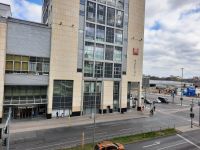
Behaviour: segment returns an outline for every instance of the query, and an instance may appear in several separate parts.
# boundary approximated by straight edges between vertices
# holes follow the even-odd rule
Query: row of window
[[[91,23],[86,23],[86,37],[84,37],[88,40],[95,40],[99,42],[103,42],[114,43],[120,45],[124,44],[123,43],[123,31],[121,30],[108,27],[98,25],[94,26],[96,25]],[[95,35],[95,27],[96,29],[96,38]]]
[[[85,77],[89,77],[106,78],[121,78],[122,70],[122,66],[121,64],[105,63],[101,62],[85,61],[84,64],[84,75]]]
[[[91,1],[96,1],[100,3],[109,5],[110,6],[116,7],[120,9],[124,9],[124,0],[93,0]]]
[[[86,42],[85,45],[84,55],[85,59],[87,59],[94,60],[92,59],[99,60],[105,60],[112,61],[120,63],[122,62],[122,47],[116,47],[108,45],[104,46],[103,44],[97,44],[95,45],[94,43],[90,42]]]
[[[88,22],[89,21],[96,22],[102,24],[106,24],[110,26],[114,26],[119,28],[123,28],[124,12],[119,10],[116,10],[116,9],[104,6],[105,5],[98,5],[96,3],[90,2],[88,0],[87,7],[87,14],[86,14]],[[97,7],[95,6],[97,5]],[[106,10],[107,7],[107,11]],[[97,12],[97,14],[95,13]],[[107,14],[105,13],[107,12]],[[96,10],[97,8],[97,11]]]
[[[42,75],[43,74],[49,74],[49,58],[33,57],[26,56],[12,55],[6,55],[6,73],[29,73]]]

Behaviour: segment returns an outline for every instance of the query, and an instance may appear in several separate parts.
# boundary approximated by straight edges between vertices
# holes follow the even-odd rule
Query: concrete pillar
[[[6,53],[6,34],[7,26],[6,22],[1,22],[0,20],[0,123],[2,123],[3,112],[3,108],[4,94],[4,85],[5,69]]]

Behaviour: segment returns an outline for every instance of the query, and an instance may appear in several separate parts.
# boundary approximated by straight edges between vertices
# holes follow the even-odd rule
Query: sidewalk
[[[62,127],[66,127],[83,125],[92,124],[93,122],[93,118],[92,120],[91,115],[86,115],[88,116],[82,116],[67,118],[69,117],[59,118],[54,118],[47,120],[48,119],[42,120],[34,120],[19,122],[11,122],[10,128],[10,132],[13,133],[18,133],[22,132],[33,131],[49,129]],[[144,118],[149,116],[149,112],[148,111],[140,112],[133,110],[130,111],[132,112],[127,112],[123,114],[117,113],[107,114],[101,115],[103,114],[97,114],[96,117],[96,122],[99,123],[114,121],[124,120],[131,119]]]

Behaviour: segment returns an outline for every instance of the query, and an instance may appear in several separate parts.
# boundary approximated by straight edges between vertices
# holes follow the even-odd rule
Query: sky
[[[153,75],[157,76],[164,77],[172,75],[177,76],[181,76],[181,68],[184,68],[184,77],[200,76],[200,0],[146,0],[145,30],[144,51],[144,64],[143,73],[146,75]],[[18,18],[32,21],[41,22],[41,8],[42,0],[0,0],[0,3],[10,4],[12,9],[12,16]]]

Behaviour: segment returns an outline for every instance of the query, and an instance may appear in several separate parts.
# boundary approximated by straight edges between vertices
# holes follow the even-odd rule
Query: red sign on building
[[[139,48],[133,48],[133,55],[139,55]]]

